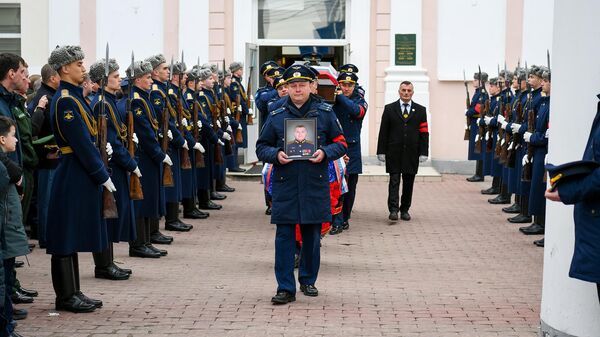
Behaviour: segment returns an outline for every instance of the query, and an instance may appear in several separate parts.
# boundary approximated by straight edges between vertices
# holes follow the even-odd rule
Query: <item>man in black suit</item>
[[[394,221],[398,220],[398,211],[401,219],[407,221],[411,219],[408,211],[411,205],[414,180],[418,170],[419,163],[427,160],[429,137],[426,108],[412,101],[414,90],[412,83],[404,80],[400,85],[399,91],[400,99],[385,106],[381,122],[378,141],[377,154],[379,160],[386,163],[386,172],[390,174],[388,201],[389,219]],[[401,201],[399,206],[399,187],[401,179],[404,180]]]

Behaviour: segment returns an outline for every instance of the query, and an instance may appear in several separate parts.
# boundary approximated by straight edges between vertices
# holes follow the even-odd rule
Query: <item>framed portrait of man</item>
[[[311,159],[316,149],[317,122],[315,118],[311,118],[307,119],[285,119],[285,152],[289,159],[300,160]]]

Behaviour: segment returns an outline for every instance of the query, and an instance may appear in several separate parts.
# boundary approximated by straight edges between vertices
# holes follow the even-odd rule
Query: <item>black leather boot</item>
[[[96,278],[100,278],[112,280],[127,280],[130,275],[117,269],[113,262],[111,253],[111,249],[110,247],[100,252],[96,252],[92,254],[94,259],[95,267],[94,273]],[[112,246],[112,242],[108,245]]]
[[[136,218],[136,240],[129,242],[129,256],[133,257],[150,258],[160,258],[160,254],[155,252],[147,247],[146,245],[147,236],[146,225],[147,219],[145,218]]]
[[[165,227],[166,230],[172,231],[176,231],[185,232],[190,231],[193,227],[192,225],[186,224],[180,221],[178,217],[179,205],[178,203],[166,203]]]
[[[466,179],[467,181],[472,182],[479,182],[484,181],[483,172],[483,161],[481,160],[477,160],[476,163],[476,170],[475,175]]]
[[[545,215],[541,215],[539,216],[534,216],[534,222],[530,226],[524,227],[519,228],[519,229],[523,234],[528,235],[535,235],[544,234],[545,232]]]
[[[481,194],[488,195],[500,194],[500,178],[498,177],[493,177],[492,181],[492,185],[490,188],[483,190],[481,190]]]
[[[75,278],[72,257],[70,256],[60,256],[52,255],[51,260],[51,274],[53,287],[56,295],[56,299],[55,306],[56,310],[60,310],[69,311],[77,313],[93,312],[97,307],[80,299],[76,294]]]
[[[173,237],[165,235],[159,231],[159,218],[148,218],[147,225],[147,230],[150,236],[149,242],[157,244],[171,244],[173,241]]]
[[[215,203],[210,200],[210,190],[202,189],[198,190],[199,203],[198,207],[201,209],[210,210],[219,210],[223,207],[222,206]]]
[[[532,219],[531,216],[527,215],[529,210],[528,209],[528,204],[529,200],[528,196],[521,196],[520,201],[520,213],[516,216],[508,219],[509,222],[514,223],[531,223]]]
[[[520,197],[519,195],[515,195],[515,200],[514,204],[508,207],[501,208],[504,213],[515,214],[520,213],[521,209],[520,204]]]
[[[93,299],[88,297],[84,294],[82,292],[80,289],[80,279],[78,259],[78,254],[74,253],[72,256],[73,263],[73,267],[75,279],[75,283],[76,291],[75,295],[81,299],[83,301],[93,305],[97,308],[99,308],[103,306],[103,302],[101,300]]]
[[[112,262],[113,267],[120,271],[129,275],[133,274],[132,273],[132,270],[127,268],[122,268],[116,265],[114,261],[114,246],[112,243],[109,245],[110,253],[110,259]]]
[[[196,207],[195,202],[193,198],[185,198],[182,200],[183,210],[183,217],[187,219],[204,219],[208,217],[209,217],[209,213],[203,212]]]
[[[506,184],[502,184],[501,186],[500,193],[499,195],[492,199],[488,199],[489,204],[510,204],[510,200],[511,198],[509,193],[508,192],[508,185]]]
[[[159,258],[161,256],[165,256],[169,253],[165,250],[159,249],[153,246],[150,232],[150,228],[151,224],[147,223],[146,226],[146,237],[145,244],[146,248],[147,248],[152,251],[159,254]],[[148,219],[150,220],[147,222],[150,222],[154,219]],[[158,223],[158,219],[155,219],[157,221]]]
[[[226,184],[225,180],[217,180],[216,183],[216,191],[219,192],[234,192],[235,190],[235,188],[230,187]]]

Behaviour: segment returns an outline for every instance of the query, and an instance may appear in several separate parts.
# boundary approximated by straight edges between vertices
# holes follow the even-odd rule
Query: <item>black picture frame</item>
[[[308,118],[304,119],[285,119],[284,132],[285,153],[289,159],[296,160],[307,160],[313,157],[314,154],[317,149],[317,122],[316,118]]]

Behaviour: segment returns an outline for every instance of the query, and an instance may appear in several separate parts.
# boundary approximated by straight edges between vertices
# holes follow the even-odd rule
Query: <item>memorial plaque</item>
[[[416,34],[395,34],[395,65],[400,66],[416,66]]]

